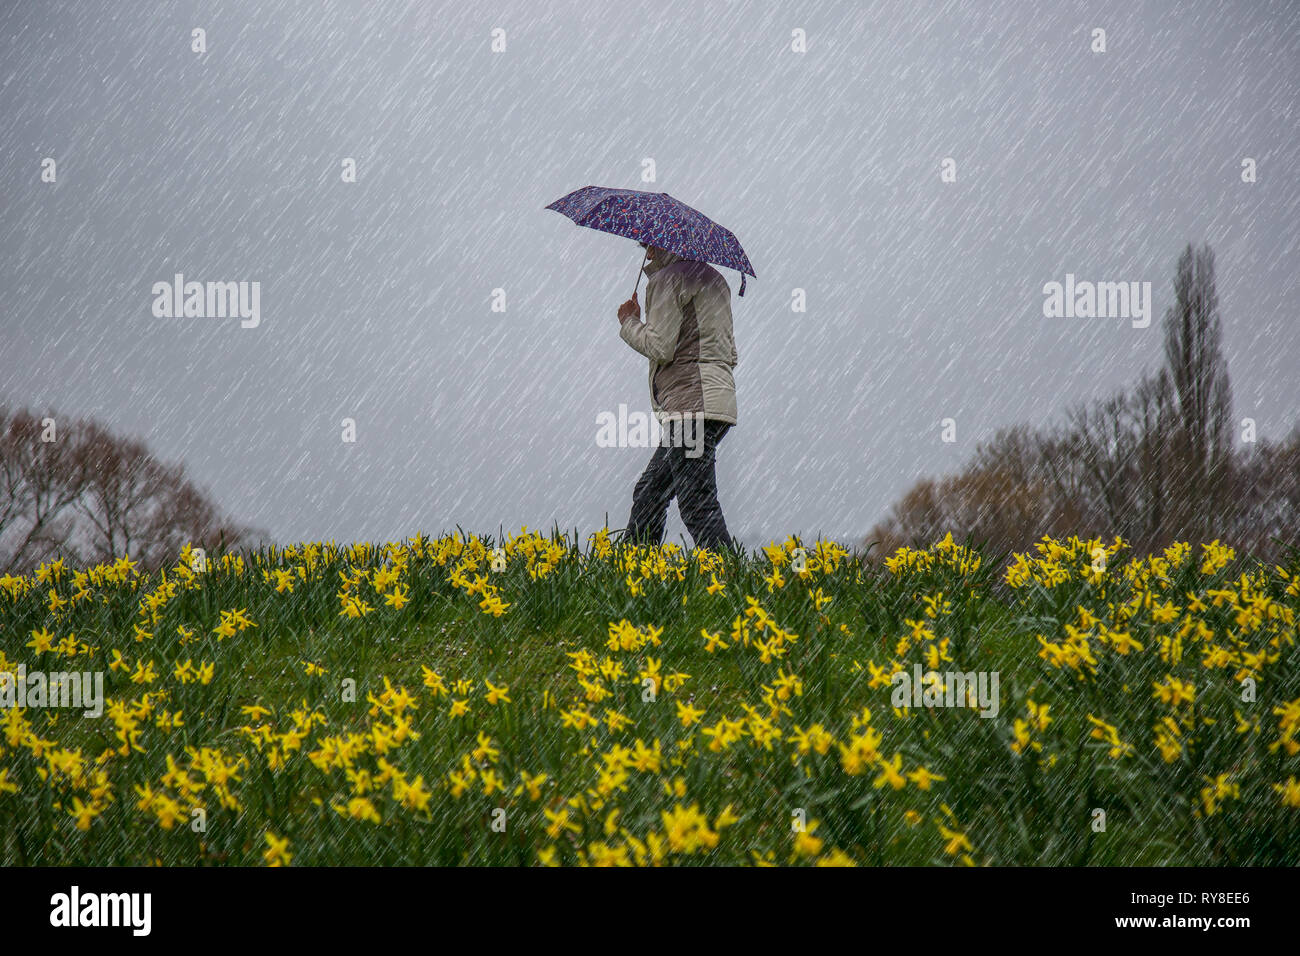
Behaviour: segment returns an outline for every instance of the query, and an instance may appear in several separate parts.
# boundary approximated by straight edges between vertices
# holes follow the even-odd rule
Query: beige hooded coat
[[[644,324],[634,316],[622,322],[620,335],[629,345],[649,359],[649,380],[653,411],[662,423],[669,418],[703,412],[703,418],[737,424],[737,404],[732,368],[739,363],[733,333],[729,286],[723,276],[709,264],[666,253],[662,261],[650,262],[643,268],[647,276]]]

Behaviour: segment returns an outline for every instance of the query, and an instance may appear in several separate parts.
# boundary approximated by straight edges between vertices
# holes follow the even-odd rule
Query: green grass
[[[770,556],[667,556],[685,575],[645,578],[632,594],[621,547],[607,558],[571,546],[539,580],[528,574],[547,539],[510,538],[506,571],[489,571],[490,537],[478,548],[451,541],[328,552],[284,595],[262,573],[305,563],[280,551],[245,556],[245,570],[219,559],[201,576],[171,568],[168,581],[189,580],[148,619],[141,599],[161,583],[156,575],[86,586],[89,596],[51,613],[48,583],[16,583],[0,595],[4,660],[33,670],[102,669],[116,649],[129,665],[106,675],[108,697],[126,703],[156,694],[134,751],[121,755],[116,722],[49,709],[10,714],[0,737],[0,767],[14,792],[0,792],[0,864],[258,864],[270,835],[288,839],[294,864],[512,864],[594,862],[612,855],[684,865],[852,861],[862,864],[1286,864],[1300,863],[1299,814],[1279,793],[1300,763],[1274,743],[1288,735],[1276,710],[1298,691],[1293,595],[1282,570],[1239,560],[1205,574],[1191,558],[1164,575],[1123,571],[1117,557],[1106,580],[1088,581],[1085,542],[1058,563],[1071,570],[1066,583],[1010,589],[992,562],[960,568],[957,546],[930,550],[933,568],[895,571],[834,556],[798,579],[781,551],[786,585],[769,589]],[[872,686],[867,664],[908,667],[945,639],[950,657],[939,669],[1000,673],[1000,713],[989,720],[963,708],[892,709],[889,686]],[[386,753],[361,752],[351,769],[377,775],[386,764],[428,789],[427,805],[404,807],[389,780],[371,791],[341,770],[322,771],[306,757],[324,738],[394,726],[394,714],[367,701],[383,694],[386,678],[417,701],[404,715],[416,735]],[[1143,642],[1145,651],[1121,656],[1092,632],[1095,674],[1052,667],[1040,657],[1038,636],[1061,642],[1079,607]],[[582,651],[621,662],[626,673],[591,712],[615,710],[633,722],[624,730],[563,728],[561,716],[584,696],[570,655]],[[932,788],[875,786],[881,763],[850,775],[841,756],[865,707],[880,737],[879,758],[942,775]],[[784,657],[764,663],[752,645],[707,654],[700,629],[728,634],[750,596],[789,634]],[[704,710],[703,726],[752,714],[771,719],[781,736],[765,748],[751,733],[715,754],[698,726],[683,728],[677,702]],[[646,840],[668,841],[664,813],[697,804],[716,840],[712,850],[654,853]],[[291,731],[296,708],[321,717],[275,767],[251,738],[248,705],[267,707],[271,739]],[[662,748],[659,769],[631,769],[612,791],[598,794],[605,753],[640,742]],[[1236,623],[1232,606],[1191,612],[1187,595],[1232,588],[1240,611],[1257,593],[1278,611],[1253,631]],[[239,768],[231,809],[186,752],[213,747]],[[475,683],[465,718],[422,683],[422,668]],[[610,624],[662,627],[661,645],[626,652],[605,649]],[[1011,745],[1028,699],[1050,705],[1051,725],[1031,735],[1041,749],[1016,754]],[[25,646],[41,627],[94,648],[93,665]],[[451,580],[456,567],[483,578],[511,607],[495,618]],[[1162,660],[1157,645],[1188,621],[1204,621],[1214,638],[1189,642],[1180,661]],[[650,657],[690,678],[646,701],[639,675]],[[396,556],[408,604],[389,608],[368,579]],[[1153,726],[1169,714],[1184,727],[1186,749],[1167,763],[1153,744]],[[1272,647],[1252,704],[1240,700],[1240,656]],[[1127,619],[1119,608],[1146,591],[1183,607],[1175,621],[1158,623],[1146,607]],[[339,616],[341,576],[357,573],[371,612],[358,620]],[[1196,702],[1170,708],[1151,689],[1169,675],[1196,685]],[[835,739],[828,752],[795,755],[791,735],[818,723]],[[1090,732],[1089,713],[1114,725],[1133,753],[1116,759]],[[85,830],[75,827],[74,801],[94,798],[93,761],[104,753],[99,809]],[[783,672],[803,682],[774,718],[762,694]],[[172,670],[185,659],[216,665],[211,684],[181,684]],[[167,829],[136,787],[174,799],[181,818]],[[358,795],[370,800],[381,823],[353,819],[335,809]],[[1236,793],[1204,813],[1201,792],[1218,774]],[[222,640],[212,630],[234,608],[257,624]],[[1200,659],[1211,642],[1238,656],[1232,668],[1206,668]],[[934,633],[898,656],[910,620],[925,622]],[[460,797],[449,786],[468,753],[475,779]],[[798,842],[791,822],[800,810],[822,845]],[[80,757],[76,773],[41,775],[67,751]],[[548,776],[536,799],[519,788],[521,771]],[[159,679],[143,686],[127,676],[139,662],[152,662]],[[484,700],[485,680],[509,686],[510,704]],[[546,812],[567,810],[573,829],[549,833]],[[925,599],[943,593],[949,612],[927,618]],[[167,730],[153,724],[162,712],[183,712],[183,725]],[[80,587],[65,570],[54,589],[67,600]],[[188,795],[169,774],[169,757],[194,784]],[[484,794],[484,771],[502,777],[506,791]],[[1258,722],[1258,731],[1236,733],[1236,713]],[[500,753],[473,758],[481,733]],[[505,810],[505,832],[491,828],[496,810]],[[343,681],[356,681],[356,701],[345,700]],[[1107,814],[1104,832],[1092,826],[1098,808]],[[202,831],[190,826],[196,808],[206,817]],[[970,841],[948,853],[954,832]],[[727,806],[738,820],[716,825]],[[327,671],[309,677],[304,661]],[[134,640],[138,623],[153,637]]]

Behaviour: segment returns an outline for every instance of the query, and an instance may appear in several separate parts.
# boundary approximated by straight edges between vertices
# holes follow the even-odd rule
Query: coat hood
[[[698,261],[696,260],[687,260],[684,256],[665,250],[665,254],[662,261],[648,262],[643,267],[644,274],[648,277],[668,265],[683,261]],[[742,297],[745,293],[745,276],[742,272],[740,286],[738,295]]]
[[[668,265],[685,260],[683,256],[664,250],[664,255],[662,258],[652,262],[648,262],[644,265],[643,271],[648,278],[660,269]]]

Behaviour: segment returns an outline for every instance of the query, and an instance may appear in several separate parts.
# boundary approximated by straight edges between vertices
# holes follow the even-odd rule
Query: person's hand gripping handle
[[[634,317],[640,321],[641,310],[637,298],[637,294],[634,292],[633,296],[619,306],[618,313],[618,319],[620,326],[629,318]]]

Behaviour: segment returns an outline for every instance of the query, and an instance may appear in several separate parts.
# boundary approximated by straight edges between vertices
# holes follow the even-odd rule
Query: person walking
[[[738,363],[733,331],[729,286],[721,273],[706,262],[692,260],[643,242],[647,257],[643,270],[647,278],[644,323],[636,293],[618,308],[621,339],[649,360],[649,381],[652,409],[661,424],[661,441],[636,484],[625,539],[655,545],[662,542],[669,503],[676,498],[681,516],[697,548],[734,548],[718,499],[715,467],[717,446],[737,422],[737,400],[732,370]]]

